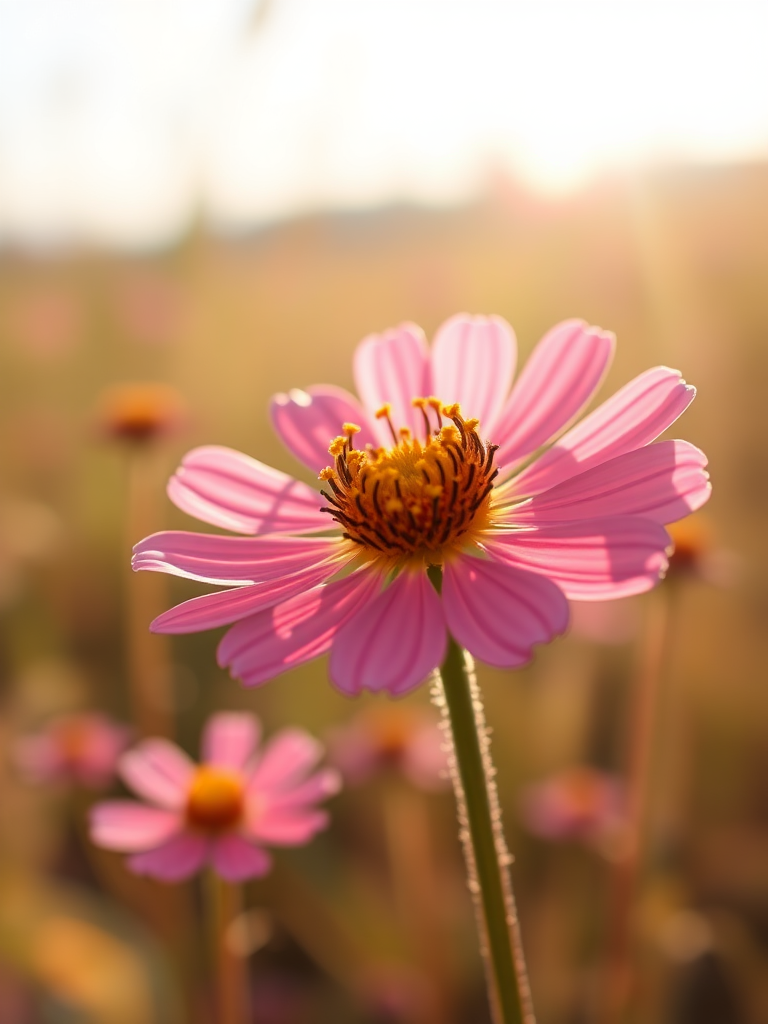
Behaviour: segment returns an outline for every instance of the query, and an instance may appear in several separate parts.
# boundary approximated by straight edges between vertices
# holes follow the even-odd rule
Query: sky
[[[768,3],[712,0],[212,0],[0,0],[0,245],[81,242],[128,248],[152,247],[173,240],[199,215],[221,232],[238,232],[310,211],[361,209],[402,201],[442,205],[471,200],[501,171],[544,193],[566,193],[603,174],[671,160],[728,161],[768,157]]]

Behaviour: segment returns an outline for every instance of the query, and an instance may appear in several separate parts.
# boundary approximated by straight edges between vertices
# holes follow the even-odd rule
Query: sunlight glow
[[[259,19],[255,0],[0,0],[0,241],[76,239],[134,246],[170,239],[201,209],[220,229],[237,230],[308,210],[358,208],[402,200],[441,204],[471,199],[499,169],[542,191],[564,192],[604,172],[672,158],[717,161],[762,157],[768,153],[768,65],[763,54],[768,32],[768,4],[619,0],[512,2],[485,0],[272,0]]]

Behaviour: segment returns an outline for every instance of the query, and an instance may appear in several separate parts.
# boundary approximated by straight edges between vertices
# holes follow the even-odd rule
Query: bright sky
[[[138,247],[171,239],[200,210],[223,230],[238,230],[308,210],[360,208],[397,200],[443,203],[470,199],[500,166],[540,190],[566,191],[607,170],[667,159],[728,160],[768,156],[768,2],[728,0],[268,0],[209,0],[0,0],[0,243],[81,240]]]

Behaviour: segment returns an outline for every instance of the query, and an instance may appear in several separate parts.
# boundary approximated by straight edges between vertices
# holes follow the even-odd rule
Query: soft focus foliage
[[[617,353],[600,398],[657,363],[678,369],[699,391],[680,432],[708,454],[714,487],[706,528],[710,553],[727,552],[725,587],[688,572],[595,623],[577,615],[574,629],[518,673],[480,666],[539,1024],[590,1018],[597,990],[608,860],[578,843],[537,838],[521,827],[518,790],[579,763],[621,776],[631,728],[628,699],[654,602],[669,601],[673,631],[662,692],[637,928],[643,974],[642,1019],[702,1024],[702,993],[717,990],[728,1024],[765,1020],[768,994],[766,814],[768,542],[768,451],[764,392],[767,370],[768,170],[758,166],[672,170],[617,180],[558,203],[532,199],[502,177],[482,204],[447,212],[403,209],[300,220],[228,243],[195,232],[175,249],[130,259],[95,252],[2,255],[0,293],[2,715],[0,789],[0,1020],[204,1024],[211,987],[199,963],[200,909],[191,882],[168,888],[128,873],[117,856],[94,848],[84,838],[90,794],[79,788],[35,784],[20,770],[11,751],[60,715],[95,711],[130,721],[129,675],[139,666],[156,714],[171,706],[175,741],[191,755],[207,716],[222,709],[255,711],[269,735],[290,723],[323,737],[381,709],[373,696],[352,704],[329,688],[324,660],[300,666],[277,682],[245,692],[215,665],[221,630],[169,639],[146,633],[155,614],[206,589],[197,582],[129,570],[129,546],[152,531],[197,529],[163,494],[166,481],[185,452],[203,443],[235,447],[311,484],[312,476],[280,446],[269,421],[269,398],[324,379],[352,389],[351,354],[365,333],[410,319],[432,334],[455,309],[500,313],[516,327],[523,363],[549,325],[574,315],[617,332]],[[248,916],[235,930],[264,1019],[285,1024],[481,1024],[487,1013],[449,794],[422,792],[390,770],[348,788],[333,801],[331,826],[304,849],[276,851],[273,873],[247,885]],[[135,446],[105,438],[94,419],[105,388],[131,381],[161,381],[180,395],[190,415],[172,432]],[[430,713],[425,687],[402,703],[417,715]]]

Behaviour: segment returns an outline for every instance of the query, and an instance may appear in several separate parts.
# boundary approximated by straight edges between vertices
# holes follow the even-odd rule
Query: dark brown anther
[[[338,502],[336,498],[323,489],[321,489],[320,494],[328,501],[333,505],[339,508],[341,507]]]

